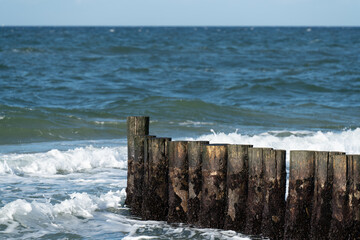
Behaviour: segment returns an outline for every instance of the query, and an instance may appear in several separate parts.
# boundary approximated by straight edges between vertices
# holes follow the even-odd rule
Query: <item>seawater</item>
[[[124,204],[127,172],[126,115],[147,115],[151,117],[150,133],[159,136],[193,140],[208,140],[214,143],[252,144],[257,147],[270,147],[288,150],[324,150],[360,154],[360,28],[313,28],[189,27],[180,28],[150,27],[1,27],[0,32],[0,239],[248,239],[253,237],[230,231],[198,228],[184,224],[170,224],[154,221],[143,221],[131,215]]]

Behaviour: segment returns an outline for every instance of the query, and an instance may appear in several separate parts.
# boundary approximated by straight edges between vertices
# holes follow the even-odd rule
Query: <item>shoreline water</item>
[[[42,151],[38,150],[26,151],[39,143],[29,144],[23,152],[1,152],[0,157],[1,168],[0,174],[3,181],[1,185],[2,195],[0,211],[11,217],[2,221],[3,228],[0,232],[1,236],[28,236],[22,231],[39,231],[39,226],[28,224],[35,218],[42,219],[41,225],[57,224],[59,228],[41,230],[50,233],[55,231],[55,237],[64,234],[78,234],[83,237],[88,236],[85,232],[93,222],[101,225],[105,217],[118,227],[118,231],[113,230],[109,232],[101,231],[105,240],[108,234],[121,238],[146,236],[151,237],[162,228],[168,229],[161,232],[167,237],[180,238],[193,235],[199,237],[196,239],[209,239],[205,236],[213,236],[220,239],[232,239],[247,238],[247,236],[227,231],[192,228],[186,225],[170,225],[160,222],[145,222],[132,219],[127,209],[122,209],[125,198],[122,194],[126,186],[127,157],[126,150],[126,139],[107,141],[50,143],[48,147],[42,146]],[[279,148],[297,146],[302,149],[308,148],[322,150],[340,150],[331,147],[332,144],[348,151],[360,152],[359,145],[347,137],[352,136],[358,139],[358,130],[350,130],[339,133],[328,133],[314,132],[310,134],[301,132],[300,136],[277,137],[267,133],[254,136],[242,135],[238,133],[214,133],[196,138],[196,140],[210,140],[214,143],[243,143],[252,142],[256,145]],[[58,214],[70,217],[67,221],[75,221],[79,230],[72,229]],[[339,146],[339,139],[349,139],[353,145],[348,145],[343,142],[343,146]],[[63,150],[55,147],[59,145],[63,144]],[[28,215],[21,215],[23,211],[28,211]],[[63,213],[57,212],[61,205]],[[68,233],[61,233],[65,228]],[[44,216],[51,217],[46,221]],[[317,142],[318,146],[310,145]],[[42,189],[37,194],[37,189]],[[69,212],[69,208],[75,208]],[[101,209],[107,205],[111,206]],[[106,229],[110,227],[103,225]],[[57,194],[53,195],[56,189]],[[142,232],[143,228],[147,229]]]

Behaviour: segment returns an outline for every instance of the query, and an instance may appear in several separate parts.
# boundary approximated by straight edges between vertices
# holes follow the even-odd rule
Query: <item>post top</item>
[[[176,140],[171,142],[175,143],[187,143],[190,141],[182,140]]]
[[[148,116],[128,116],[127,118],[129,119],[130,118],[151,118]]]
[[[252,149],[253,145],[249,144],[229,144],[229,146],[238,146],[243,147],[241,146],[246,147],[251,147]]]

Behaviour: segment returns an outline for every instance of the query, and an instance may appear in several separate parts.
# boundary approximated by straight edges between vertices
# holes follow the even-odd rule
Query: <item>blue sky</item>
[[[142,26],[227,26],[360,26],[360,0],[0,0],[0,25],[81,25]]]

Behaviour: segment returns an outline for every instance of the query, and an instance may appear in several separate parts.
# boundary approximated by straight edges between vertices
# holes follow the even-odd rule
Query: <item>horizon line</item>
[[[318,28],[359,28],[360,26],[352,25],[80,25],[25,25],[11,25],[1,24],[0,27],[130,27],[128,28],[135,27],[140,27],[138,28],[145,27],[159,27],[170,28],[175,27],[173,28],[179,27],[212,28],[218,27],[225,28],[239,27],[244,28],[253,28],[257,27],[262,28],[289,28],[287,27],[296,28],[311,28],[309,27]]]

